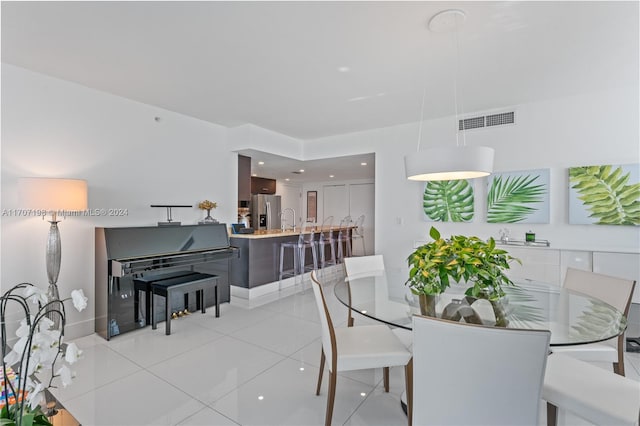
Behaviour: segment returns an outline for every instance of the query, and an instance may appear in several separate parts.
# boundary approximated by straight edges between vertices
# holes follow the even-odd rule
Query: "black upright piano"
[[[144,326],[150,323],[150,318],[145,317],[148,313],[142,308],[146,302],[135,304],[136,292],[138,299],[148,297],[144,292],[139,292],[136,283],[193,272],[212,274],[218,276],[218,287],[220,302],[228,302],[230,297],[229,282],[229,266],[230,258],[239,251],[230,246],[226,224],[162,226],[105,228],[95,227],[95,332],[108,340],[112,337]],[[171,303],[172,309],[182,310],[185,302],[184,297],[176,297]],[[155,311],[158,319],[164,318],[164,303],[156,300]],[[212,306],[215,302],[214,293],[206,295],[205,306]],[[189,310],[195,311],[195,297],[192,306]]]

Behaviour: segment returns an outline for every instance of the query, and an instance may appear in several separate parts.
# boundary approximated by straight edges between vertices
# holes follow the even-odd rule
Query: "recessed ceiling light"
[[[254,173],[251,175],[255,177],[258,175],[255,173]]]
[[[259,161],[258,164],[260,165],[264,165],[264,162],[263,161]]]
[[[329,175],[330,178],[334,178],[334,175]]]
[[[337,68],[337,70],[340,72],[345,73],[350,71],[350,68],[346,66],[342,66]]]
[[[258,397],[259,400],[263,400],[264,398],[265,397],[261,395],[259,396]]]
[[[304,367],[300,367],[299,369],[300,371],[304,371],[306,369]]]
[[[290,179],[289,178],[285,178],[285,181],[290,181]]]
[[[347,99],[348,102],[354,102],[364,100],[370,98],[369,96],[358,96],[360,97],[355,97]]]
[[[306,171],[304,169],[300,169],[299,171],[300,173],[304,173]]]
[[[360,162],[361,166],[365,166],[368,164],[365,162],[361,162],[361,164]]]

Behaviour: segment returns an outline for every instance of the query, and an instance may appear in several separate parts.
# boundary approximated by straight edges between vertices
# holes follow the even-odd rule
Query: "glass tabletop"
[[[462,321],[475,322],[474,319],[485,325],[529,329],[543,329],[551,331],[551,345],[573,345],[591,343],[606,340],[622,334],[626,328],[627,322],[624,314],[611,306],[597,299],[550,284],[527,280],[514,281],[514,286],[505,287],[506,296],[501,299],[500,307],[504,314],[505,322],[496,324],[495,308],[486,300],[466,298],[464,294],[467,286],[462,284],[454,284],[444,293],[436,297],[436,316],[450,318]],[[412,315],[421,313],[418,298],[405,284],[407,272],[399,269],[380,272],[377,276],[361,277],[336,284],[334,292],[339,301],[360,314],[396,327],[412,329]],[[460,316],[450,315],[458,311]]]

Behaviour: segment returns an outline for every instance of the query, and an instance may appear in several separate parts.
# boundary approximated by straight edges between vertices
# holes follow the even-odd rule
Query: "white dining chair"
[[[567,267],[566,275],[563,286],[568,289],[585,294],[600,300],[614,307],[628,317],[630,305],[635,285],[635,281]],[[624,361],[624,333],[617,337],[601,342],[583,345],[557,346],[553,348],[553,353],[560,353],[591,362],[611,362],[615,373],[625,376]]]
[[[542,399],[547,401],[547,426],[553,426],[557,424],[558,409],[565,409],[597,425],[618,426],[634,426],[640,423],[640,383],[580,360],[563,354],[553,353],[548,358],[543,388]]]
[[[436,318],[413,315],[413,386],[413,424],[418,425],[466,425],[510,425],[537,425],[538,421],[543,381],[550,338],[549,330],[528,330],[491,327],[448,321]]]
[[[368,256],[349,257],[344,259],[345,274],[346,276],[345,280],[360,278],[364,277],[381,275],[385,269],[383,255],[370,255]]]
[[[345,278],[347,282],[351,279],[359,279],[369,277],[373,277],[383,275],[385,270],[383,255],[371,255],[369,256],[364,256],[344,258]],[[347,323],[350,328],[354,323],[351,306],[351,294],[352,290],[351,286],[347,284],[347,288],[349,297],[349,305]]]
[[[412,369],[411,354],[386,325],[372,325],[353,327],[334,328],[332,320],[326,302],[321,283],[318,278],[315,270],[311,274],[311,280],[317,307],[319,312],[321,325],[322,349],[316,395],[320,394],[324,368],[326,359],[329,372],[329,381],[325,422],[326,426],[331,425],[336,389],[337,373],[347,371],[379,368],[383,368],[384,388],[387,393],[389,389],[389,367],[400,366],[405,367],[405,374],[407,399],[409,414],[411,410]],[[409,415],[407,424],[411,425],[411,419]]]

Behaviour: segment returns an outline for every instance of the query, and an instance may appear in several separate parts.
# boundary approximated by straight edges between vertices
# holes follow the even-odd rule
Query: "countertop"
[[[257,230],[252,234],[234,234],[230,232],[229,238],[257,239],[270,238],[282,237],[297,236],[301,234],[309,234],[312,232],[311,228],[306,228],[302,231],[298,230],[295,231],[291,230],[287,230],[283,231],[278,229],[266,230]],[[327,232],[331,230],[335,231],[339,231],[341,229],[339,227],[327,228],[323,228],[317,227],[313,229],[313,231],[313,232],[318,233],[323,232]],[[350,229],[354,226],[350,226],[342,229]]]

